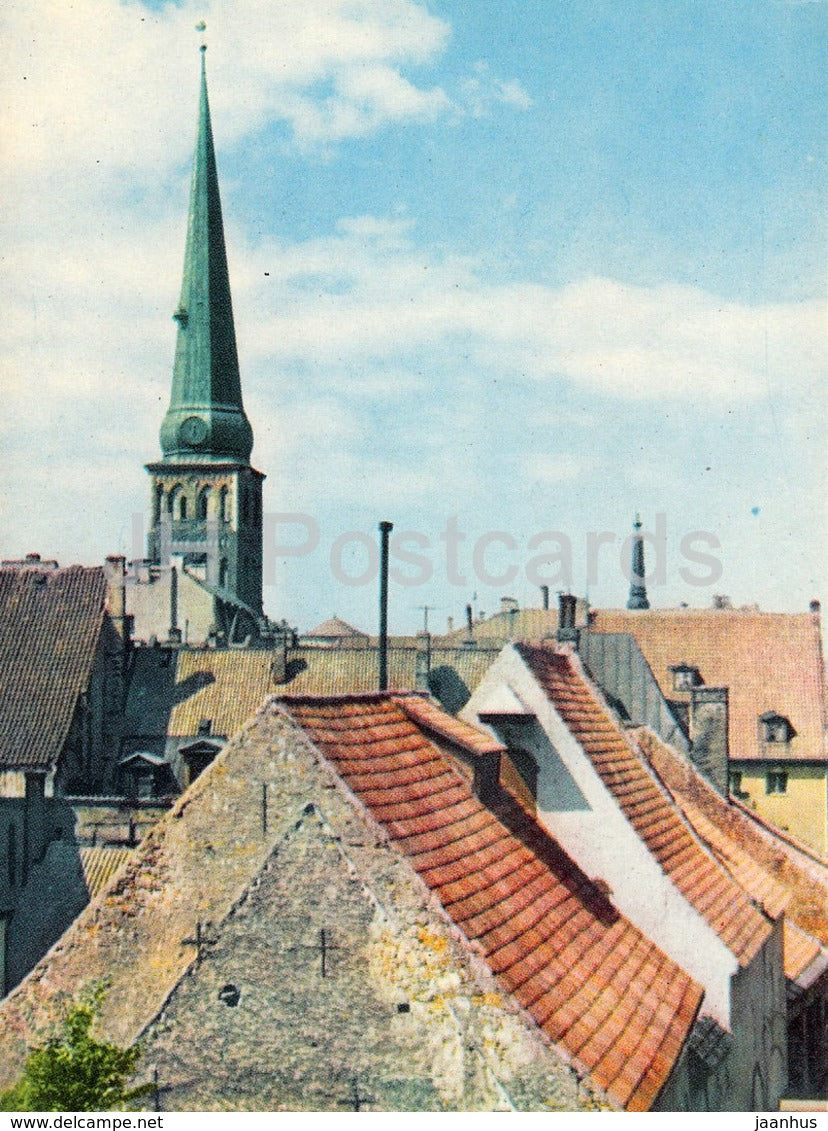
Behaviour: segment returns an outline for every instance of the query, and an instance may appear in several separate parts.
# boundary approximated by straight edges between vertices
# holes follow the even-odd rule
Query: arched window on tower
[[[180,520],[186,520],[188,516],[188,502],[186,496],[182,493],[180,497],[178,516]]]
[[[162,485],[158,484],[155,489],[153,512],[153,518],[156,525],[160,520],[163,507],[164,489]]]
[[[222,522],[228,522],[230,518],[229,509],[229,492],[227,486],[222,486],[219,493],[219,517]]]
[[[181,490],[180,485],[176,485],[171,489],[167,495],[167,510],[171,517],[174,515],[175,505],[175,501]]]
[[[209,500],[211,491],[209,487],[205,487],[198,493],[197,504],[197,509],[196,516],[199,521],[206,521],[208,514]]]

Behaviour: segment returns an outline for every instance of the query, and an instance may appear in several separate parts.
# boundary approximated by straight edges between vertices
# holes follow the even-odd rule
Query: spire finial
[[[202,41],[199,48],[202,55],[202,61],[207,49],[207,45],[204,37],[206,32],[206,22],[202,19],[195,25],[195,29],[202,34]]]

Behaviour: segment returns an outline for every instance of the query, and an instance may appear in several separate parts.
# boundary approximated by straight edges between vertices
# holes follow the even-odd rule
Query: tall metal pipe
[[[389,521],[380,521],[379,528],[381,537],[380,560],[379,628],[379,661],[378,684],[380,691],[386,691],[388,687],[388,580],[389,558],[389,536],[394,524]]]

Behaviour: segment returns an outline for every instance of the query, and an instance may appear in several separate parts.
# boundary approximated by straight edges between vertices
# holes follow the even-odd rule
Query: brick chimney
[[[109,555],[105,560],[105,575],[108,583],[107,596],[107,609],[111,620],[116,632],[125,644],[130,640],[130,620],[126,611],[126,566],[125,557],[118,555]]]
[[[556,633],[556,639],[561,643],[572,643],[577,650],[579,645],[580,633],[576,626],[576,613],[577,599],[575,595],[566,593],[559,593],[559,626]]]
[[[278,637],[273,653],[273,659],[271,663],[271,674],[274,684],[281,685],[287,683],[288,673],[288,641],[286,633]]]
[[[695,686],[690,689],[689,722],[689,735],[691,742],[690,758],[723,796],[728,797],[729,771],[728,723],[728,689],[724,687]]]

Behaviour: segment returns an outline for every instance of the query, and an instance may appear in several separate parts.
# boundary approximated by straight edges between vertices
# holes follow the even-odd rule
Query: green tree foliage
[[[0,1111],[49,1111],[72,1112],[117,1110],[152,1089],[147,1085],[127,1090],[125,1083],[134,1072],[140,1055],[138,1046],[126,1049],[94,1039],[91,1032],[96,1012],[94,1003],[81,1003],[70,1006],[66,1013],[60,1033],[42,1046],[30,1051],[22,1078],[12,1089],[0,1094]]]

